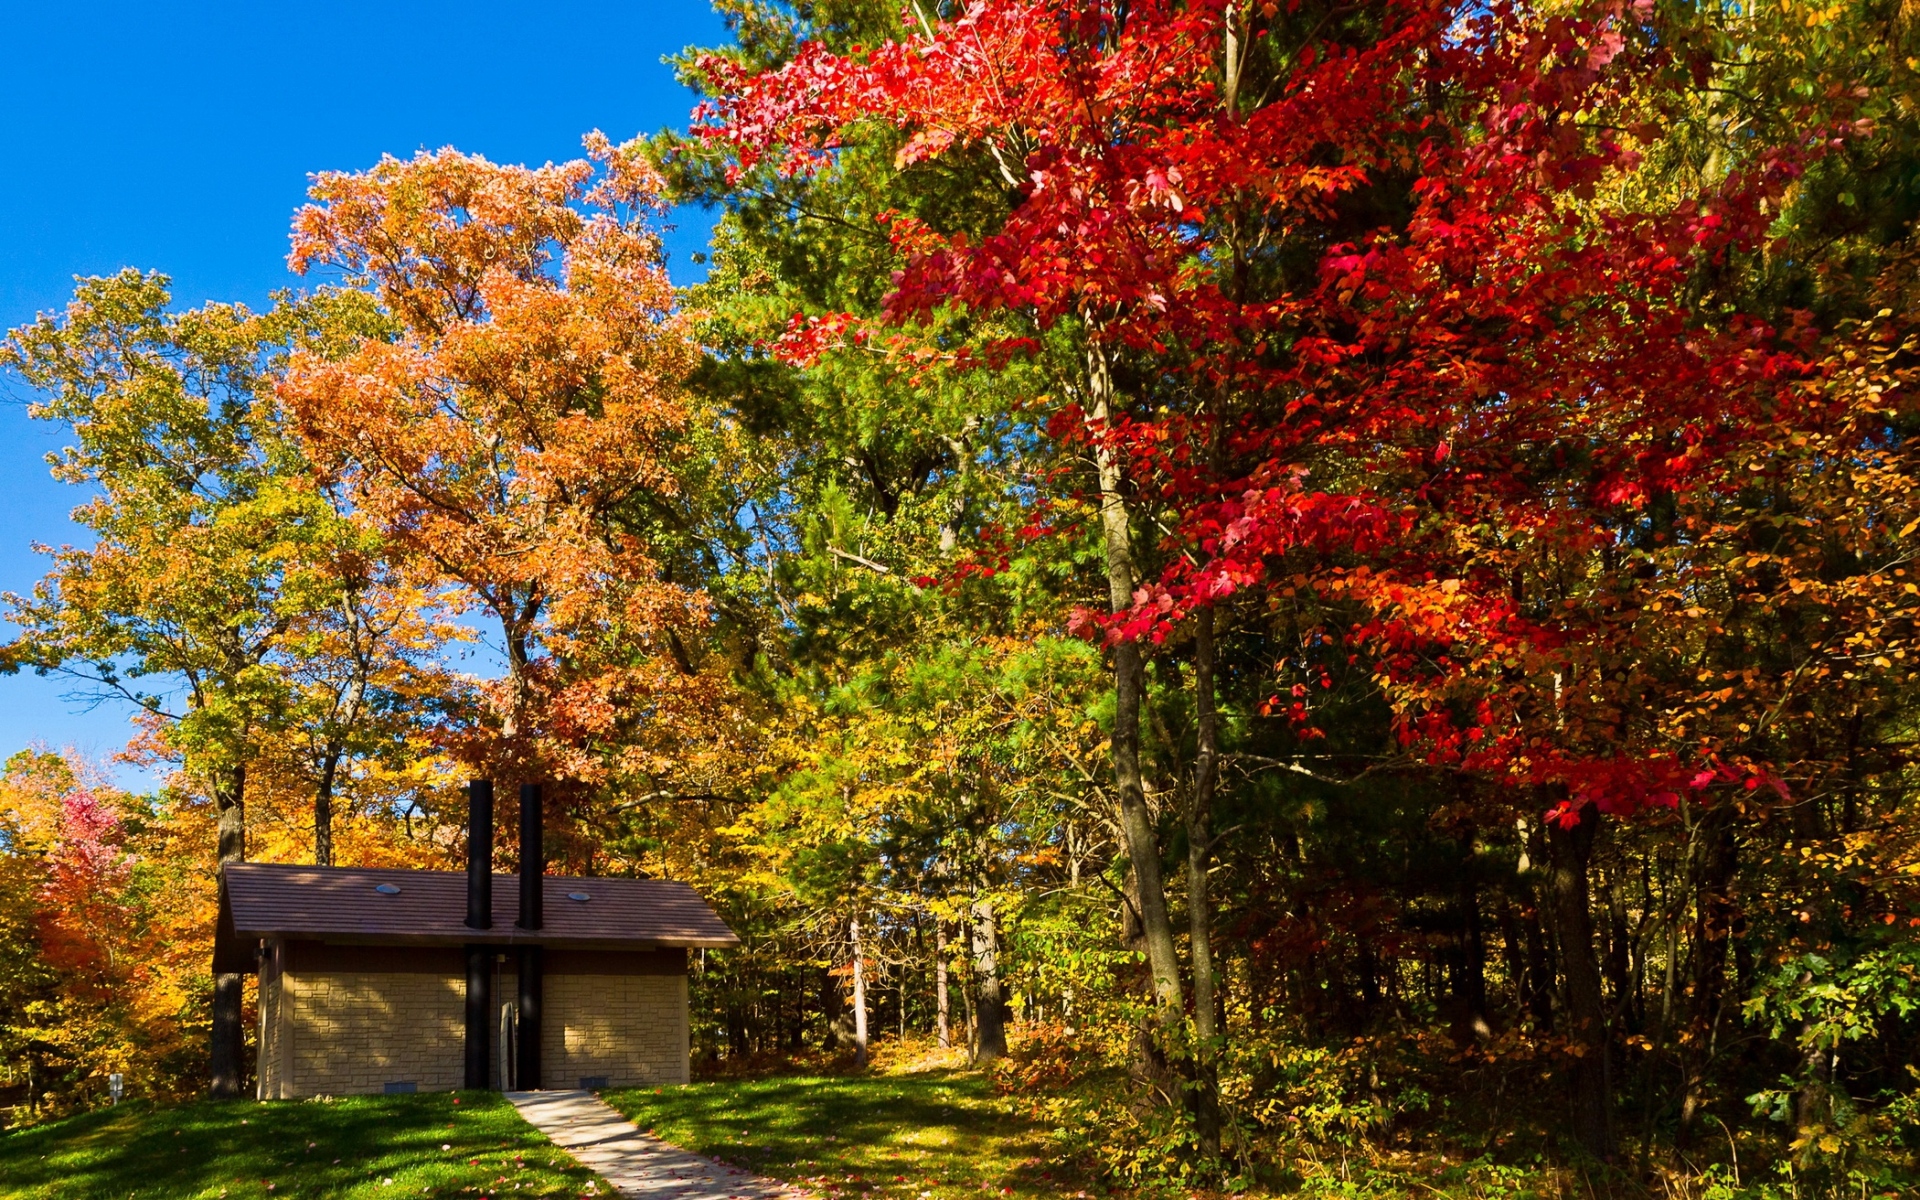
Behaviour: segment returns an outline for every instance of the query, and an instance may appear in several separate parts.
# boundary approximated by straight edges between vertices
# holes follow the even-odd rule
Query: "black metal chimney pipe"
[[[541,1025],[544,966],[542,945],[534,944],[519,946],[517,957],[517,1007],[518,1019],[515,1044],[515,1085],[521,1090],[539,1090],[542,1086],[542,1042]]]
[[[464,1089],[489,1090],[493,1087],[490,1046],[493,1026],[492,984],[494,952],[491,946],[470,944],[465,947],[466,971]]]
[[[466,963],[464,1088],[486,1090],[492,1088],[491,1053],[493,1018],[492,980],[494,951],[490,945],[470,944],[464,947]],[[493,793],[490,781],[475,780],[469,783],[468,910],[465,925],[475,929],[491,929],[492,834],[493,830]]]
[[[492,893],[493,787],[491,781],[475,780],[469,782],[468,903],[465,924],[470,928],[483,930],[492,928]]]
[[[516,1086],[525,1091],[541,1088],[541,1018],[544,966],[542,945],[530,944],[519,947],[517,962]],[[536,784],[520,786],[519,929],[538,932],[543,926],[543,895],[544,857],[542,788]]]
[[[524,930],[540,930],[543,924],[542,881],[545,866],[543,836],[542,788],[537,784],[525,784],[520,787],[520,832],[519,909],[518,927]]]

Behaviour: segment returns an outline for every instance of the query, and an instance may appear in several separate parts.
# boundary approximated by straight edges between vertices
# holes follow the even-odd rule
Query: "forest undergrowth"
[[[1853,1133],[1847,1165],[1803,1157],[1776,1131],[1723,1126],[1704,1163],[1650,1142],[1621,1164],[1597,1163],[1537,1123],[1535,1135],[1515,1138],[1516,1114],[1565,1101],[1553,1087],[1552,1057],[1519,1052],[1496,1074],[1449,1043],[1402,1055],[1395,1071],[1357,1066],[1377,1045],[1294,1057],[1264,1122],[1251,1113],[1233,1114],[1238,1171],[1226,1179],[1196,1179],[1174,1147],[1192,1131],[1160,1122],[1130,1086],[1126,1060],[1057,1025],[1013,1030],[1008,1055],[984,1069],[968,1067],[963,1050],[940,1050],[929,1038],[879,1039],[868,1068],[856,1068],[851,1055],[820,1052],[713,1064],[692,1087],[609,1092],[606,1099],[644,1128],[698,1153],[835,1196],[902,1194],[952,1198],[988,1193],[1028,1196],[1195,1197],[1272,1196],[1380,1198],[1419,1195],[1498,1200],[1564,1200],[1597,1196],[1620,1200],[1798,1200],[1817,1197],[1906,1197],[1920,1177],[1893,1121]],[[1350,1102],[1361,1075],[1375,1086],[1365,1101]]]

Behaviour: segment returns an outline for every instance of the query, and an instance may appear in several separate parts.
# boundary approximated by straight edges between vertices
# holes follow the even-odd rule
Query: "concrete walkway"
[[[811,1194],[799,1188],[768,1179],[683,1151],[643,1132],[589,1091],[506,1092],[522,1116],[582,1164],[606,1178],[623,1196],[640,1200],[807,1200]]]

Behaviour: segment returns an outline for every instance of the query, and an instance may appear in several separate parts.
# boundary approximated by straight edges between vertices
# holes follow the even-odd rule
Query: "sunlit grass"
[[[1045,1132],[1012,1112],[978,1073],[944,1070],[910,1074],[842,1076],[791,1076],[702,1082],[679,1088],[622,1090],[605,1093],[608,1103],[674,1145],[777,1179],[798,1183],[826,1196],[863,1193],[948,1200],[962,1196],[1071,1197],[1086,1185],[1050,1176],[1042,1155]]]
[[[0,1135],[0,1197],[123,1200],[135,1197],[157,1200],[280,1200],[291,1197],[358,1197],[400,1200],[404,1197],[575,1197],[610,1194],[609,1188],[530,1126],[497,1094],[467,1093],[281,1102],[207,1102],[167,1108],[135,1103]]]

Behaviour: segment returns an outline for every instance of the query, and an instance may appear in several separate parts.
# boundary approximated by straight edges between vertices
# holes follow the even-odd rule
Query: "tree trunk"
[[[970,439],[977,433],[980,422],[978,417],[969,417],[961,436],[943,438],[954,460],[954,490],[957,494],[950,505],[947,516],[940,526],[938,544],[942,554],[951,552],[957,544],[960,528],[968,507],[968,489],[974,463]]]
[[[959,990],[963,999],[966,1027],[967,1042],[970,1060],[974,1055],[978,1042],[979,1023],[977,1017],[974,989],[971,985],[971,971],[969,968]]]
[[[1500,932],[1502,947],[1502,959],[1506,969],[1507,980],[1512,989],[1512,1003],[1514,1012],[1518,1014],[1526,1011],[1530,1000],[1528,989],[1526,959],[1511,897],[1504,892],[1497,892],[1498,904],[1496,921]]]
[[[1723,1017],[1728,943],[1737,916],[1732,895],[1737,856],[1731,807],[1720,805],[1707,810],[1697,824],[1694,868],[1695,918],[1692,940],[1692,990],[1687,1031],[1681,1040],[1685,1057],[1685,1089],[1675,1143],[1684,1148],[1690,1141],[1707,1100],[1707,1082]]]
[[[1218,767],[1218,725],[1215,704],[1215,612],[1209,605],[1196,612],[1195,683],[1196,738],[1197,742],[1194,782],[1186,816],[1189,933],[1193,983],[1194,1031],[1201,1044],[1192,1078],[1191,1109],[1203,1156],[1216,1159],[1220,1152],[1220,1111],[1212,1042],[1216,1035],[1216,988],[1210,934],[1209,862],[1211,850],[1210,813]]]
[[[1806,1048],[1802,1050],[1802,1080],[1795,1099],[1795,1127],[1804,1135],[1807,1131],[1826,1127],[1832,1119],[1832,1071],[1834,1056],[1811,1039],[1810,1022],[1803,1022],[1800,1029],[1801,1041]],[[1808,982],[1809,976],[1803,974],[1799,982],[1803,986]]]
[[[935,919],[936,945],[934,969],[935,983],[937,1047],[948,1050],[951,1046],[950,1019],[950,1000],[948,982],[948,945],[944,922]]]
[[[528,702],[531,659],[531,631],[543,604],[537,594],[531,592],[524,600],[509,600],[507,609],[495,609],[501,622],[507,661],[509,690],[507,709],[502,717],[501,739],[510,744],[522,735],[522,717]]]
[[[1484,1039],[1491,1035],[1486,985],[1486,936],[1479,903],[1478,868],[1472,840],[1470,836],[1462,840],[1460,847],[1462,860],[1456,897],[1458,938],[1457,956],[1458,974],[1451,982],[1455,997],[1461,1008],[1468,1040]]]
[[[1170,1066],[1165,1029],[1159,1020],[1157,1008],[1151,1008],[1143,1015],[1134,1031],[1130,1070],[1134,1083],[1169,1104],[1176,1102],[1183,1094],[1182,1083]],[[1120,928],[1123,946],[1144,958],[1145,937],[1140,919],[1137,878],[1123,852],[1117,862],[1124,863]],[[1150,971],[1132,966],[1118,980],[1125,988],[1151,1000],[1153,981]]]
[[[1559,943],[1570,1048],[1576,1056],[1569,1075],[1574,1134],[1584,1148],[1598,1159],[1609,1159],[1615,1152],[1607,1029],[1601,975],[1595,959],[1593,922],[1590,905],[1589,869],[1599,818],[1597,807],[1590,803],[1581,808],[1579,823],[1570,829],[1549,821],[1546,835],[1551,859],[1552,914]]]
[[[822,1007],[825,1024],[823,1049],[831,1053],[844,1049],[852,1043],[842,986],[834,971],[824,968],[821,973],[822,987]]]
[[[745,1059],[752,1053],[748,1011],[741,1004],[741,993],[746,989],[736,986],[729,986],[725,1009],[724,1038],[729,1059]]]
[[[1209,606],[1196,612],[1195,698],[1197,745],[1193,790],[1187,814],[1188,853],[1187,857],[1189,928],[1191,947],[1195,1031],[1202,1040],[1215,1037],[1215,981],[1210,939],[1210,904],[1208,878],[1211,847],[1210,812],[1218,771],[1218,727],[1215,706],[1215,678],[1214,610]]]
[[[1138,642],[1129,639],[1114,646],[1115,710],[1111,752],[1122,829],[1137,888],[1137,900],[1152,981],[1154,999],[1162,1025],[1172,1025],[1181,1018],[1184,999],[1173,932],[1165,894],[1160,847],[1146,802],[1140,764],[1140,717],[1144,680],[1142,652]],[[1111,611],[1118,614],[1130,608],[1135,581],[1129,512],[1122,491],[1124,477],[1118,449],[1108,439],[1107,423],[1112,417],[1113,386],[1104,349],[1094,345],[1088,352],[1088,379],[1095,439],[1094,447],[1101,498],[1100,508]]]
[[[1602,879],[1602,909],[1606,916],[1606,938],[1605,972],[1607,984],[1613,998],[1613,1010],[1621,1022],[1626,1033],[1638,1032],[1637,1015],[1634,1010],[1634,979],[1631,935],[1627,920],[1623,888],[1611,869]]]
[[[1380,979],[1380,965],[1370,938],[1362,934],[1357,938],[1356,975],[1361,994],[1362,1008],[1361,1017],[1362,1027],[1371,1020],[1381,999]]]
[[[314,800],[314,861],[317,866],[333,866],[333,797],[335,776],[343,751],[337,742],[328,746],[323,758]]]
[[[242,1024],[243,977],[237,973],[217,973],[214,977],[209,1065],[211,1095],[216,1098],[234,1098],[242,1093],[244,1070],[244,1036]],[[243,764],[234,766],[214,782],[213,795],[217,817],[217,857],[220,865],[245,861],[245,814],[244,809],[246,768]]]
[[[1005,1008],[997,961],[998,953],[996,917],[990,900],[976,900],[972,907],[972,943],[977,1001],[975,1008],[977,1035],[974,1045],[975,1062],[988,1062],[1005,1054],[1007,1047],[1005,1032]]]
[[[364,705],[371,666],[365,621],[359,607],[358,588],[349,587],[343,594],[341,608],[353,657],[353,672],[344,695],[335,712],[334,731],[324,750],[315,797],[314,815],[315,863],[322,866],[333,866],[333,799],[338,767],[345,753],[345,739],[357,723]]]
[[[1530,902],[1525,915],[1524,931],[1530,1011],[1538,1031],[1544,1033],[1554,1029],[1554,987],[1555,973],[1549,941],[1545,928],[1550,902],[1542,887],[1539,864],[1545,864],[1549,858],[1545,842],[1545,832],[1540,821],[1528,822],[1524,858],[1528,867],[1528,889]]]
[[[850,922],[850,934],[852,957],[852,983],[853,991],[855,1062],[856,1069],[865,1069],[869,1060],[869,1036],[867,994],[860,923],[857,918]]]

